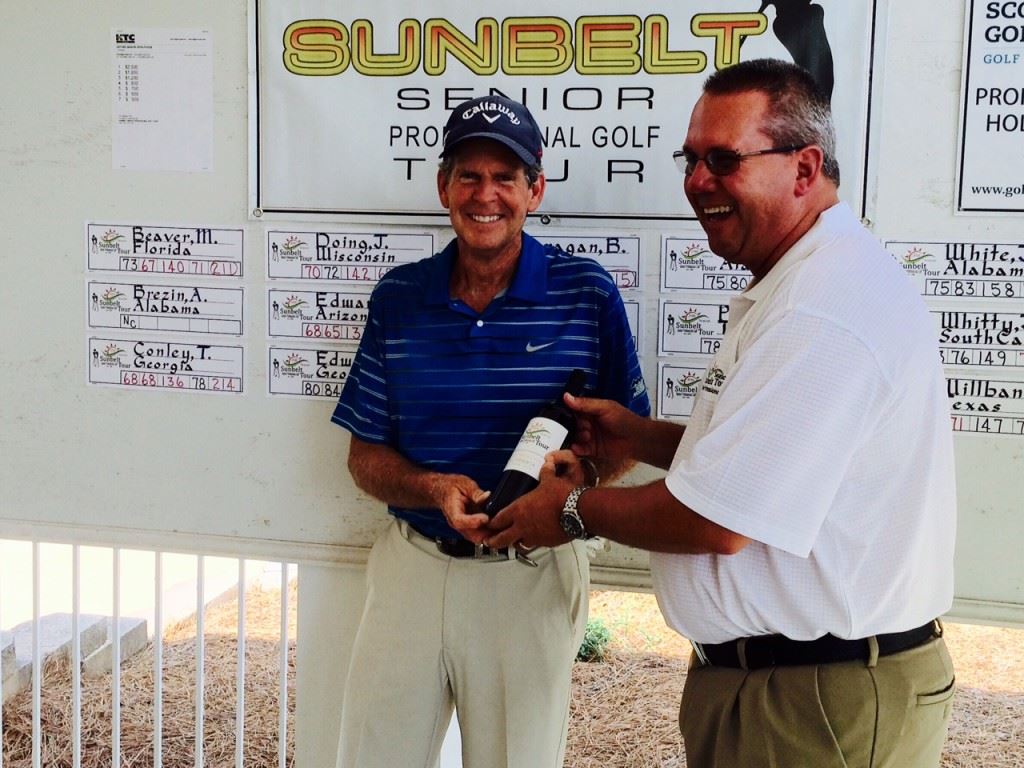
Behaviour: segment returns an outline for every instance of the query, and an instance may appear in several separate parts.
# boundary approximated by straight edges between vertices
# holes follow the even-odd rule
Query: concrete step
[[[19,668],[14,637],[13,633],[4,631],[0,635],[0,677],[2,677],[2,701],[5,702],[26,684],[22,679],[25,675],[24,671]],[[31,665],[28,666],[28,674],[30,677]]]
[[[3,702],[31,685],[33,653],[32,621],[16,625],[8,634],[14,639],[15,659],[10,668],[4,663]],[[54,657],[70,658],[72,647],[72,614],[58,613],[40,617],[39,628],[40,656],[44,663]],[[92,655],[107,642],[109,619],[103,616],[82,613],[79,618],[80,655],[84,659]]]
[[[55,655],[70,657],[72,646],[72,615],[67,613],[58,613],[42,616],[39,623],[40,639],[40,657],[45,660]],[[79,615],[80,651],[82,658],[92,653],[106,641],[107,637],[106,617],[92,614]],[[12,633],[15,638],[17,657],[19,661],[32,661],[32,621],[27,621],[13,628]]]
[[[5,668],[5,676],[2,683],[2,702],[5,703],[18,693],[30,686],[32,674],[32,664],[31,660],[27,661],[16,660],[9,670]]]
[[[9,669],[13,669],[16,659],[16,655],[15,644],[13,634],[5,631],[0,631],[0,678],[6,678]]]
[[[120,658],[122,662],[143,650],[149,644],[147,623],[144,619],[128,617],[121,617],[119,621],[120,627]],[[82,660],[82,671],[84,676],[91,677],[97,677],[111,672],[113,667],[113,618],[107,618],[106,625],[108,641]]]

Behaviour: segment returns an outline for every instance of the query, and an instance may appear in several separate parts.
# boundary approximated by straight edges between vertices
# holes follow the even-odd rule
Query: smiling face
[[[743,159],[735,172],[726,176],[714,176],[703,162],[698,162],[693,172],[684,182],[685,193],[708,237],[711,250],[729,262],[747,267],[758,278],[762,277],[811,225],[818,215],[816,210],[808,223],[810,199],[807,195],[805,151],[792,153],[762,155]],[[756,90],[731,94],[703,94],[694,109],[683,148],[702,157],[713,148],[749,152],[772,148],[774,142],[762,130],[769,103],[767,95]]]
[[[533,185],[529,184],[523,164],[511,151],[499,143],[488,139],[472,139],[459,146],[449,175],[439,172],[437,182],[440,201],[449,212],[451,223],[458,240],[460,256],[490,260],[517,255],[521,246],[521,235],[527,214],[536,210],[541,202],[545,186],[543,175]]]

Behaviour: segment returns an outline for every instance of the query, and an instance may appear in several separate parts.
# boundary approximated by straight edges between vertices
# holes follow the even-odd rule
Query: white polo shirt
[[[949,408],[933,324],[922,301],[895,261],[842,203],[823,212],[815,224],[758,283],[730,302],[729,323],[721,348],[710,365],[666,481],[669,492],[697,513],[754,541],[734,556],[651,554],[651,568],[658,601],[669,625],[694,641],[710,643],[775,632],[802,641],[830,633],[847,639],[913,628],[947,611],[952,601],[956,496]]]

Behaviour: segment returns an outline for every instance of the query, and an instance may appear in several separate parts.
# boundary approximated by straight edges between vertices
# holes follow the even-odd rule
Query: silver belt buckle
[[[482,544],[478,543],[474,545],[474,552],[473,559],[485,561],[485,562],[492,561],[504,560],[506,556],[498,553]]]

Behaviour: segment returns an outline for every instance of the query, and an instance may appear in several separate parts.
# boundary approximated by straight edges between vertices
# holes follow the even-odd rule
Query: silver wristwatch
[[[591,489],[591,486],[582,485],[575,488],[568,494],[559,519],[562,530],[573,539],[586,539],[590,537],[579,514],[578,504],[583,493]]]

